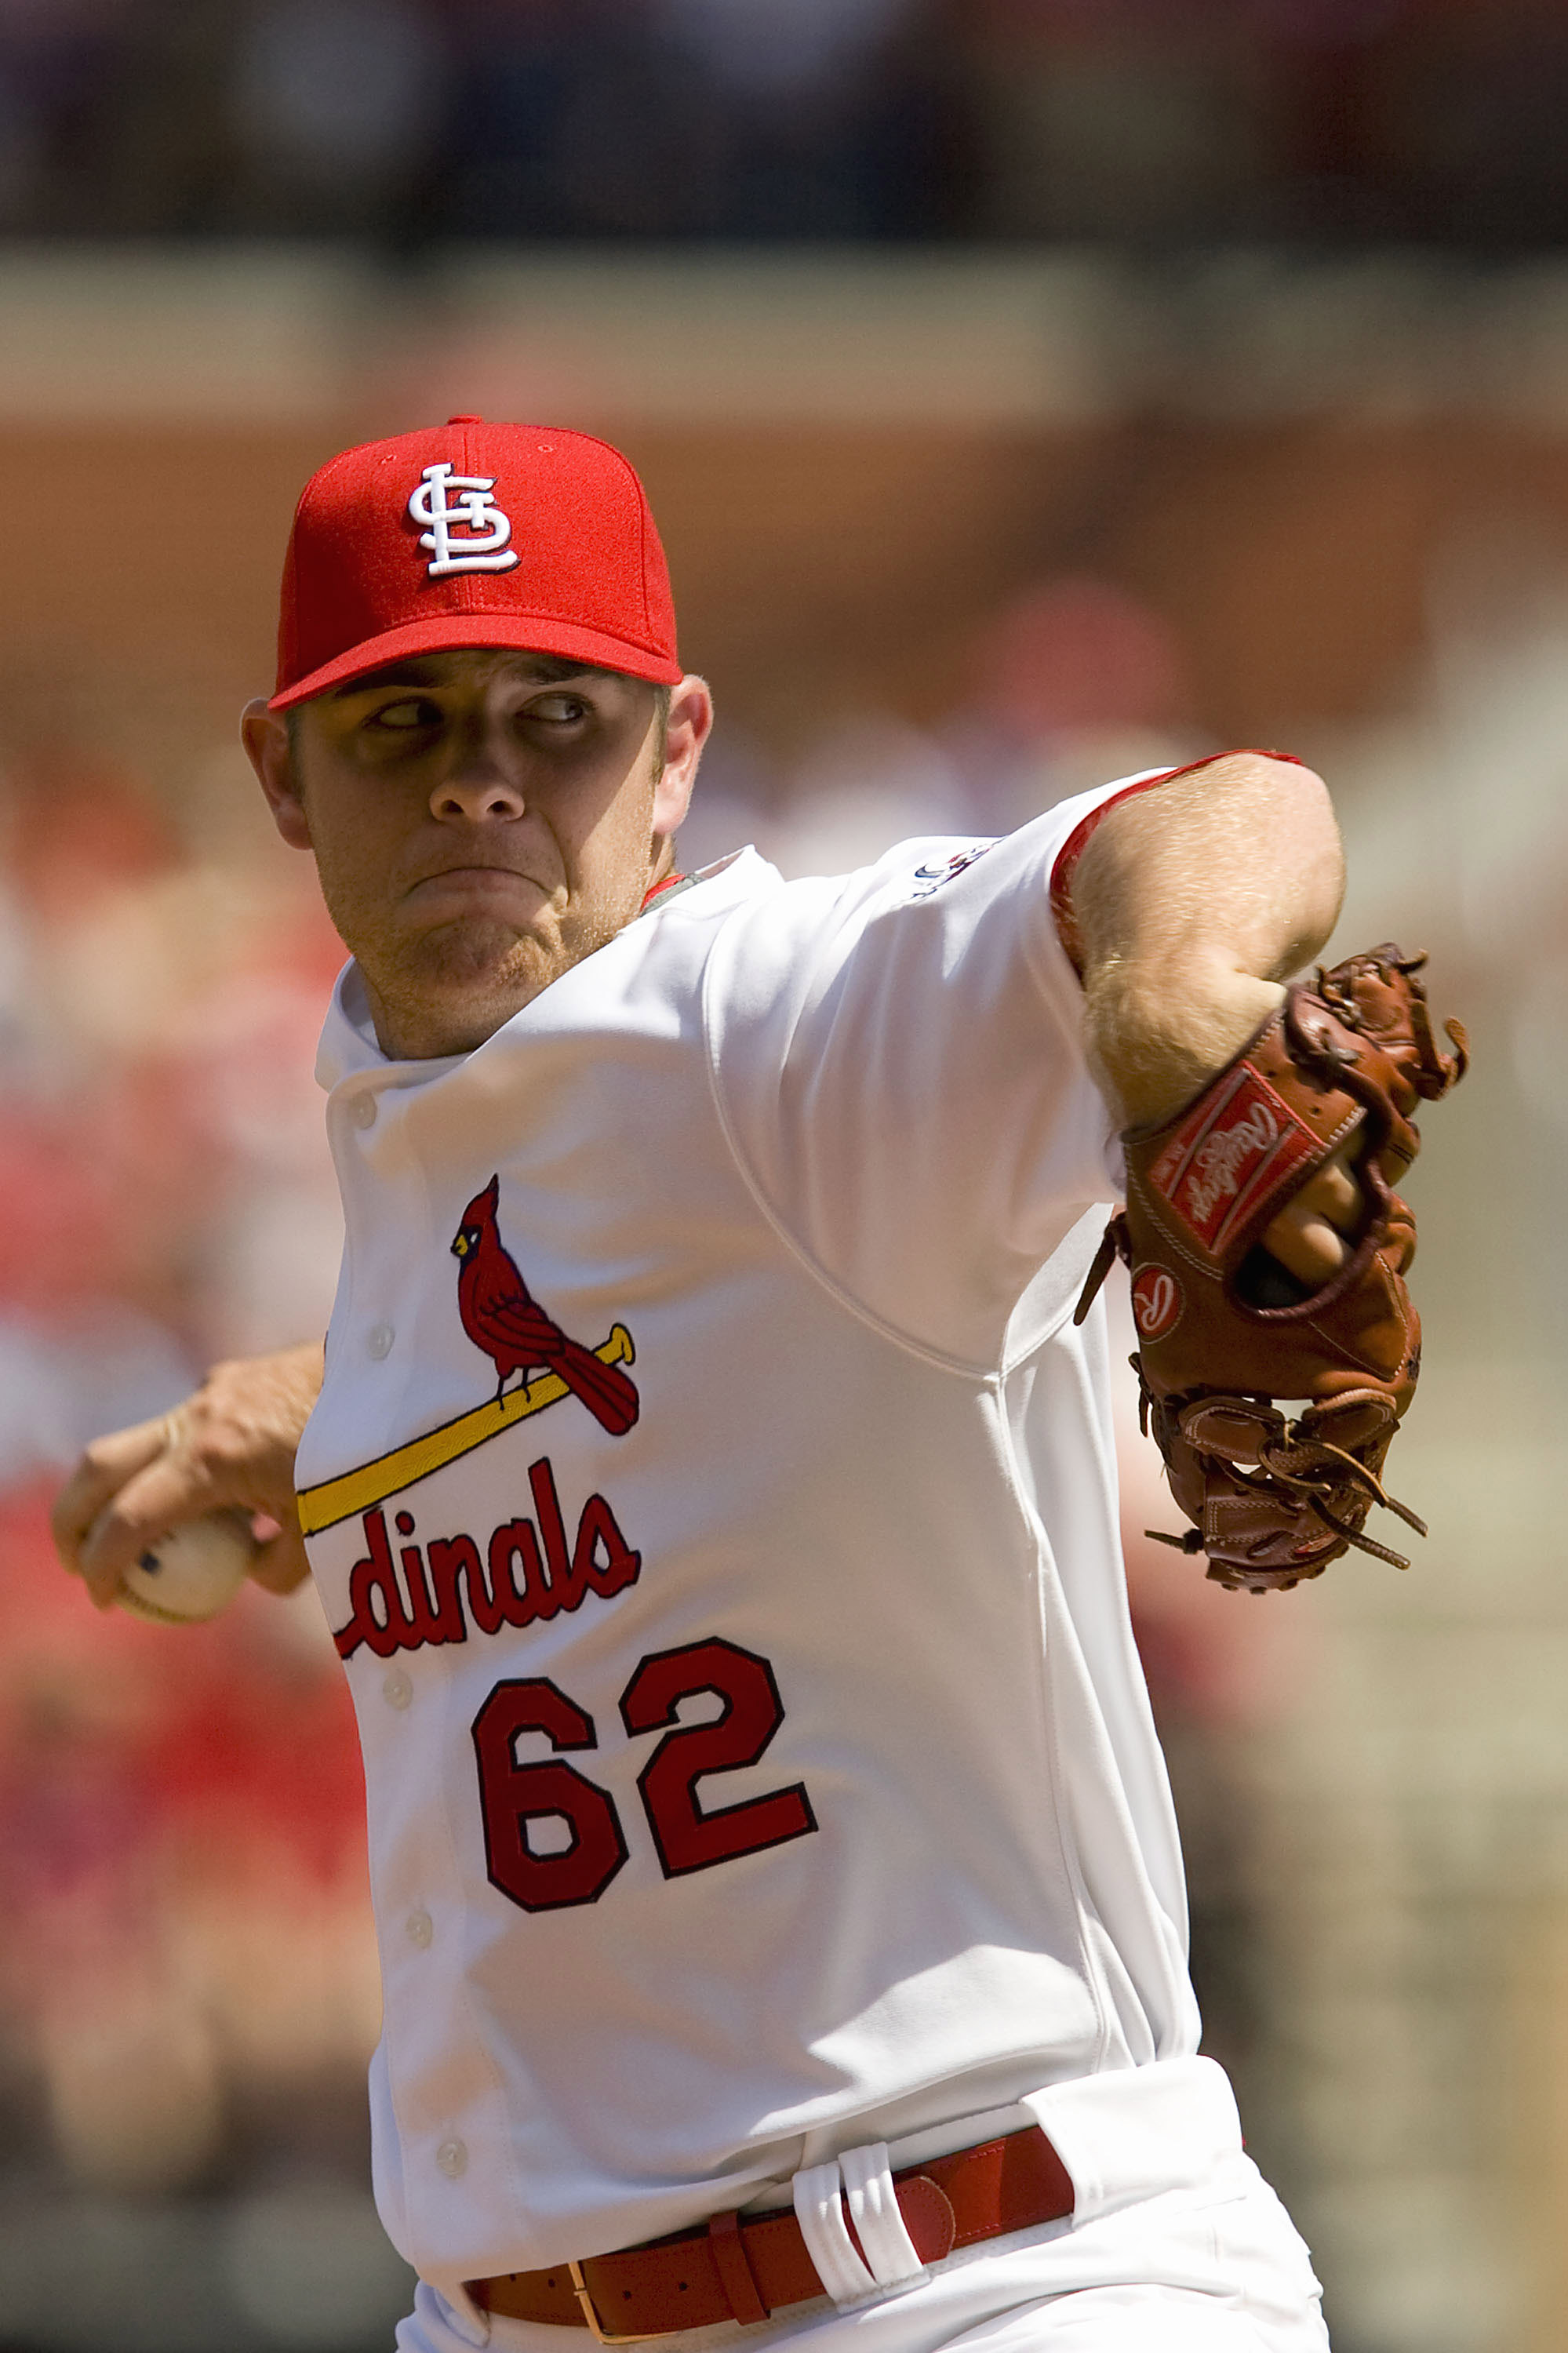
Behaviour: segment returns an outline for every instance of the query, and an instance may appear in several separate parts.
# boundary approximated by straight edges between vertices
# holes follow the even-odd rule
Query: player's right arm
[[[274,1593],[291,1592],[309,1574],[309,1566],[299,1530],[294,1484],[294,1452],[321,1387],[323,1354],[319,1342],[272,1354],[216,1366],[193,1395],[164,1416],[99,1439],[86,1449],[57,1500],[52,1515],[53,1538],[66,1568],[83,1577],[96,1607],[107,1609],[138,1554],[175,1526],[227,1507],[241,1509],[273,1524],[277,1531],[262,1543],[249,1574]]]

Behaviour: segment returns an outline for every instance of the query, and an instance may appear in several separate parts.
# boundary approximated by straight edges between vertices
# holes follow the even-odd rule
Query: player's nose
[[[474,819],[509,819],[522,816],[527,803],[521,778],[509,765],[496,758],[488,748],[476,746],[454,764],[431,790],[431,810],[438,817]]]

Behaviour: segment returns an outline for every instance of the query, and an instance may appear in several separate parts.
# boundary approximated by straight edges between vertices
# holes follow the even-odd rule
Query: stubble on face
[[[653,796],[662,723],[651,723],[641,698],[619,759],[553,769],[544,762],[524,795],[528,816],[512,824],[435,822],[429,815],[429,792],[375,777],[366,789],[334,760],[331,733],[313,739],[308,724],[294,732],[294,764],[326,909],[361,970],[382,1049],[398,1060],[471,1052],[562,974],[612,939],[639,912],[652,875]]]
[[[639,912],[647,885],[646,861],[628,856],[586,903],[569,892],[565,883],[535,874],[533,909],[487,914],[469,911],[443,922],[412,923],[381,897],[366,892],[356,869],[327,846],[317,849],[317,871],[328,914],[359,967],[384,1048],[400,1057],[470,1052],[564,973],[614,938]]]

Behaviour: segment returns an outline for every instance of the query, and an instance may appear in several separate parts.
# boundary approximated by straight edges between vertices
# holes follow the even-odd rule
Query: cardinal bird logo
[[[493,1363],[497,1376],[496,1404],[500,1404],[510,1375],[542,1370],[558,1375],[611,1437],[626,1435],[639,1419],[638,1389],[626,1373],[567,1335],[533,1296],[497,1232],[498,1176],[469,1203],[450,1248],[460,1261],[458,1293],[461,1320],[467,1336]]]

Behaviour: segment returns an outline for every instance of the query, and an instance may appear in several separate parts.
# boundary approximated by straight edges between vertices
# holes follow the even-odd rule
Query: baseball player
[[[462,418],[340,455],[304,491],[287,556],[277,692],[245,712],[245,743],[283,839],[310,852],[348,949],[319,1055],[347,1242],[324,1352],[221,1367],[179,1411],[90,1449],[59,1501],[58,1543],[101,1603],[149,1535],[222,1503],[297,1518],[353,1695],[363,1744],[386,2023],[372,2071],[376,2195],[387,2229],[420,2279],[404,2353],[564,2353],[588,2340],[1001,2353],[1305,2353],[1326,2343],[1308,2253],[1242,2148],[1230,2086],[1198,2048],[1176,1826],[1129,1628],[1120,1562],[1104,1322],[1073,1318],[1122,1168],[1117,1129],[1169,1118],[1245,1047],[1333,925],[1342,872],[1326,794],[1304,767],[1255,753],[1107,786],[996,841],[916,840],[852,876],[786,883],[751,849],[681,878],[673,848],[712,718],[706,685],[681,669],[660,542],[632,469],[587,436]],[[1341,1150],[1267,1224],[1267,1250],[1304,1288],[1343,1269],[1364,1190]],[[304,1571],[291,1530],[258,1566],[281,1588]]]

